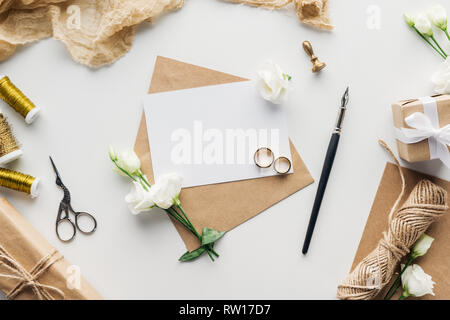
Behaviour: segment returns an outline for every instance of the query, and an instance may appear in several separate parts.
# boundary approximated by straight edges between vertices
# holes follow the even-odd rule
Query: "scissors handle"
[[[91,234],[95,232],[97,227],[97,222],[95,218],[90,214],[86,212],[74,212],[75,216],[75,224],[77,229],[84,234]],[[88,219],[89,221],[88,226],[84,227],[80,226],[79,221],[80,218]]]
[[[66,217],[56,220],[56,233],[59,240],[63,242],[69,242],[73,240],[75,236],[76,232],[76,227],[74,223],[66,216]],[[71,230],[66,238],[66,236],[61,236],[60,232],[60,228],[64,225],[69,225],[71,229]]]

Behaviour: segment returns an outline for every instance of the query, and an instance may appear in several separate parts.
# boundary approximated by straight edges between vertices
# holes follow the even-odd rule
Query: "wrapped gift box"
[[[79,274],[75,274],[71,264],[12,206],[6,199],[0,197],[0,289],[9,299],[28,300],[44,299],[49,300],[57,299],[74,300],[97,300],[102,298],[98,292]]]
[[[442,128],[450,124],[450,95],[434,95],[436,96],[401,101],[393,104],[392,108],[395,128],[400,129],[405,128],[412,129],[405,121],[407,118],[417,112],[422,113],[429,117],[431,122]],[[430,149],[429,139],[425,139],[419,142],[413,143],[405,143],[400,141],[397,136],[397,143],[399,156],[403,159],[409,162],[418,162],[433,159]]]

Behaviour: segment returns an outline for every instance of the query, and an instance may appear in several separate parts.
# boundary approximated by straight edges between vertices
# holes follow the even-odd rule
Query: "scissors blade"
[[[58,171],[53,160],[51,156],[49,156],[49,158],[51,162],[53,169],[58,179],[59,178],[60,180],[60,176]]]

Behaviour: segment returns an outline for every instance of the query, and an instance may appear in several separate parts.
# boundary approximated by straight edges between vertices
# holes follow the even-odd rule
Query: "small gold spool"
[[[24,117],[26,123],[31,124],[37,117],[39,113],[40,109],[35,106],[32,101],[28,99],[22,91],[15,86],[10,80],[8,76],[0,75],[0,98],[6,102],[9,105],[17,112]]]
[[[38,191],[39,179],[32,176],[4,168],[0,168],[0,186],[13,190],[25,193],[29,195],[33,198],[37,197],[39,195]]]
[[[22,156],[23,153],[16,139],[13,134],[10,126],[5,116],[0,112],[0,165],[3,165],[13,161]]]

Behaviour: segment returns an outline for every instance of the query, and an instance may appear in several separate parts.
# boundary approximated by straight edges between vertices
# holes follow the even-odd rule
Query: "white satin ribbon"
[[[425,97],[419,99],[422,103],[424,107],[424,113],[417,112],[409,116],[405,120],[406,124],[414,129],[404,128],[396,128],[396,138],[403,143],[410,144],[419,142],[428,139],[430,154],[430,159],[439,159],[450,169],[450,154],[447,145],[450,145],[450,124],[440,128],[436,100],[431,97]]]

